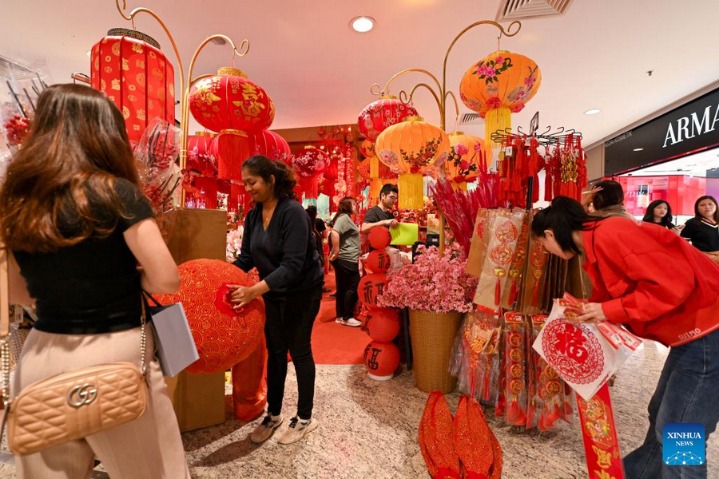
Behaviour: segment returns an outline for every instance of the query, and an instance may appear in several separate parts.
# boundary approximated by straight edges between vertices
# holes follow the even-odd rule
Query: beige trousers
[[[29,455],[16,457],[17,477],[21,479],[77,479],[90,478],[95,455],[99,458],[112,479],[175,479],[190,478],[177,421],[158,360],[154,356],[154,343],[151,328],[147,327],[147,348],[149,393],[146,410],[138,419],[87,437]],[[94,365],[119,361],[128,361],[140,365],[140,328],[113,333],[90,335],[76,335],[54,334],[33,330],[24,344],[21,357],[15,373],[14,393],[34,382],[60,373]]]

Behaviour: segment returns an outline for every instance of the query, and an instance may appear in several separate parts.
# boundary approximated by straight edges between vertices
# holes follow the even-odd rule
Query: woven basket
[[[424,392],[440,391],[446,393],[453,392],[457,381],[449,372],[449,366],[454,342],[464,314],[458,312],[440,313],[418,310],[410,310],[410,330],[413,360],[413,367],[417,387]]]

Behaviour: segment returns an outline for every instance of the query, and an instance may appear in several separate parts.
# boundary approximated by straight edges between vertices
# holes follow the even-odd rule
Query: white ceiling
[[[371,83],[385,83],[394,73],[406,68],[424,68],[440,76],[445,51],[456,34],[473,21],[495,18],[500,0],[272,0],[254,1],[190,0],[129,0],[129,10],[142,5],[151,8],[165,21],[175,37],[186,68],[197,45],[209,34],[225,33],[238,43],[245,38],[251,42],[250,53],[235,63],[272,96],[277,111],[273,129],[354,123],[359,111],[374,98],[369,92]],[[584,133],[585,147],[685,96],[719,80],[719,27],[719,0],[574,0],[565,15],[524,20],[517,36],[502,39],[500,47],[532,57],[541,67],[543,78],[539,92],[524,111],[514,116],[514,124],[527,126],[533,113],[540,110],[540,126],[573,128]],[[53,82],[67,82],[71,72],[89,72],[88,50],[111,28],[131,26],[118,14],[113,0],[0,0],[0,54],[47,73]],[[457,93],[460,76],[475,62],[497,48],[497,29],[482,25],[468,32],[458,41],[448,60],[447,88]],[[194,73],[208,73],[230,62],[230,48],[211,45],[200,56]],[[151,17],[141,14],[135,27],[157,39],[168,56],[172,55],[167,37]],[[368,34],[353,33],[347,23],[356,15],[370,15],[378,21],[375,30]],[[420,90],[414,104],[427,120],[438,123],[438,112],[427,93]],[[422,80],[417,74],[395,83],[405,89]],[[602,113],[589,117],[582,113],[591,108],[600,108]],[[472,126],[463,130],[482,135],[481,126]],[[461,113],[469,110],[460,104]]]

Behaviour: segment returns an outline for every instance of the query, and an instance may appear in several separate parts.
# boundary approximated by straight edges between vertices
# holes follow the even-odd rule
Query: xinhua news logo
[[[693,423],[668,423],[663,430],[663,460],[666,465],[675,466],[684,466],[701,465],[705,463],[706,446],[705,439],[705,430],[704,425]]]

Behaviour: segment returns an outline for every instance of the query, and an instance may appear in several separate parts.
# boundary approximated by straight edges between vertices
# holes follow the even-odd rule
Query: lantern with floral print
[[[375,148],[380,160],[399,176],[398,184],[399,192],[399,209],[422,209],[424,205],[423,198],[423,174],[433,174],[435,168],[442,166],[448,155],[450,150],[449,140],[445,132],[435,126],[425,122],[419,117],[410,117],[401,123],[391,126],[381,133],[376,141]]]
[[[172,65],[160,50],[160,46],[154,39],[137,31],[118,28],[109,30],[107,35],[91,48],[91,86],[107,94],[108,98],[114,102],[123,114],[129,139],[133,145],[139,141],[151,121],[157,116],[173,125],[175,116],[174,71]]]
[[[376,139],[382,131],[391,126],[400,122],[410,116],[417,116],[418,114],[414,107],[404,103],[394,96],[382,96],[381,98],[367,105],[360,113],[358,119],[358,126],[361,133],[368,139],[372,141]]]
[[[499,50],[482,59],[466,71],[460,83],[460,95],[464,104],[471,109],[479,113],[481,117],[485,119],[485,141],[489,142],[491,134],[496,131],[511,128],[511,114],[521,111],[525,105],[537,92],[541,83],[541,71],[533,60],[523,55],[503,50]]]
[[[264,130],[263,131],[251,133],[249,136],[251,155],[260,154],[274,161],[281,161],[287,164],[291,163],[292,153],[289,144],[282,136],[272,131]]]
[[[491,157],[491,153],[487,155],[487,149],[483,140],[477,137],[471,135],[467,135],[463,132],[455,132],[448,134],[451,150],[447,160],[445,162],[445,171],[448,179],[451,183],[453,187],[466,191],[467,183],[475,181],[478,176],[480,171],[487,172],[487,157]]]
[[[319,191],[319,175],[329,166],[330,158],[326,152],[318,148],[311,146],[305,146],[304,150],[296,153],[292,158],[292,168],[297,174],[298,178],[298,182],[304,194],[305,199],[317,199]]]
[[[192,170],[204,176],[214,177],[217,176],[217,163],[214,156],[211,152],[211,145],[215,134],[205,131],[200,131],[188,137],[187,152],[187,169]]]

